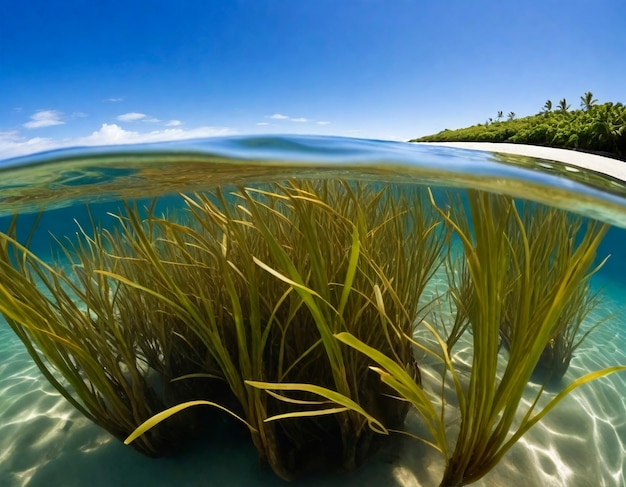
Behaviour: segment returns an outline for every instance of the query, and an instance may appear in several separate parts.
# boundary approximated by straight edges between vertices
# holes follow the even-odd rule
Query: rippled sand
[[[47,384],[9,328],[2,322],[0,326],[0,485],[4,487],[62,485],[66,487],[98,486],[177,485],[279,486],[286,485],[265,467],[259,465],[255,451],[245,438],[232,437],[216,431],[215,440],[200,443],[178,458],[155,460],[146,458],[120,443],[76,412]],[[555,487],[624,487],[626,462],[626,374],[614,374],[582,387],[567,398],[540,423],[530,430],[491,473],[473,486],[500,487],[516,485]],[[427,446],[410,439],[400,439],[376,454],[369,464],[352,474],[302,480],[292,485],[364,486],[370,485],[436,487],[442,475],[443,462],[441,457]],[[626,304],[623,299],[624,289],[613,286],[607,289],[608,294],[601,308],[595,310],[591,320],[614,314],[612,319],[593,332],[577,353],[565,378],[565,384],[589,370],[616,364],[626,364]],[[436,367],[423,366],[423,373],[427,389],[437,383]],[[469,359],[471,348],[467,340],[457,345],[459,363]],[[418,418],[411,416],[406,423],[410,429],[419,432],[422,427]],[[455,427],[455,416],[452,408],[448,418],[451,432]],[[529,394],[538,389],[530,385]],[[543,402],[554,395],[549,392]]]

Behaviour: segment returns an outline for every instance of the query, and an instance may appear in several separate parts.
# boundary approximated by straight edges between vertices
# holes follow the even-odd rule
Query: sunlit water
[[[604,300],[587,322],[610,318],[593,332],[577,352],[564,381],[568,382],[587,371],[626,362],[626,253],[623,246],[626,223],[626,185],[590,171],[568,171],[566,164],[515,156],[409,144],[336,138],[285,137],[281,138],[237,138],[109,149],[76,149],[0,162],[0,230],[6,229],[12,215],[18,211],[24,239],[38,212],[44,211],[31,247],[38,255],[49,256],[55,237],[72,236],[77,230],[76,222],[89,223],[85,202],[90,203],[91,214],[105,226],[113,221],[107,212],[116,212],[121,199],[144,198],[208,189],[225,184],[253,184],[294,178],[335,178],[462,188],[471,187],[506,193],[574,211],[615,224],[602,244],[600,255],[612,254],[609,263],[594,278],[593,287],[602,290]],[[269,469],[258,464],[256,451],[246,439],[217,432],[213,440],[202,441],[177,458],[151,460],[126,447],[76,412],[44,379],[13,332],[0,317],[0,486],[260,485],[284,485]],[[516,485],[578,487],[598,486],[621,487],[626,484],[626,375],[615,374],[577,390],[525,436],[490,474],[475,484],[483,487]],[[378,452],[367,464],[350,475],[320,476],[298,481],[297,485],[360,485],[436,486],[441,476],[442,461],[438,454],[411,439],[402,439]],[[437,375],[424,365],[425,387],[436,387]],[[469,339],[459,345],[458,361],[466,361],[471,343]],[[415,431],[421,428],[419,418],[410,415],[406,424]],[[163,208],[180,204],[175,196],[159,200]],[[428,291],[442,291],[443,278],[436,277]]]

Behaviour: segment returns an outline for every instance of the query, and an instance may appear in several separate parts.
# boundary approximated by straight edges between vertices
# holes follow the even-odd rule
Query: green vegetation
[[[470,296],[460,298],[471,303],[466,310],[472,334],[473,350],[472,366],[468,390],[463,389],[457,374],[452,374],[460,404],[461,426],[454,450],[447,459],[442,486],[458,486],[472,483],[486,474],[530,427],[542,418],[565,394],[558,395],[543,409],[533,414],[537,401],[533,402],[521,421],[516,424],[516,415],[529,380],[541,356],[552,338],[563,324],[559,319],[581,283],[586,281],[593,269],[597,248],[609,226],[591,222],[576,245],[569,241],[569,235],[539,223],[537,229],[528,230],[529,223],[539,222],[542,216],[535,207],[524,207],[528,211],[523,218],[511,198],[473,191],[469,191],[469,219],[461,205],[453,205],[450,213],[439,211],[461,240],[472,286],[465,288]],[[509,320],[509,354],[503,374],[498,374],[498,349],[503,320]],[[537,270],[548,263],[543,258],[552,259],[550,281],[545,284],[543,271]],[[595,377],[593,373],[574,382],[566,391]],[[514,301],[514,313],[508,314],[510,301]],[[568,252],[558,251],[562,245],[567,246]]]
[[[157,216],[153,208],[141,209],[129,204],[117,218],[116,230],[81,229],[76,240],[58,244],[69,265],[47,264],[16,240],[16,221],[0,239],[0,310],[48,380],[84,415],[151,457],[171,453],[196,433],[211,434],[204,421],[228,413],[246,427],[260,456],[281,477],[290,479],[315,470],[353,469],[367,458],[382,437],[400,429],[411,405],[427,425],[429,436],[420,439],[441,453],[447,463],[441,486],[459,487],[477,480],[490,471],[522,435],[577,386],[626,367],[612,367],[577,378],[536,412],[537,400],[525,411],[518,410],[531,376],[548,353],[565,359],[548,361],[546,367],[565,362],[586,334],[579,329],[596,299],[588,284],[607,225],[567,216],[562,211],[479,191],[468,191],[466,200],[451,194],[435,196],[421,188],[321,180],[295,182],[184,196],[185,210],[178,214]],[[422,296],[438,268],[445,262],[453,316],[450,325],[444,322],[438,305]],[[415,349],[437,359],[443,366],[440,385],[433,390],[423,390]],[[444,391],[451,379],[461,421],[460,428],[449,430]],[[452,346],[462,338],[473,343],[471,371],[457,366]],[[424,343],[414,337],[430,333],[435,340]],[[572,346],[553,346],[561,337]],[[429,316],[442,326],[431,326]]]
[[[456,130],[445,130],[436,134],[411,140],[411,142],[460,142],[464,141],[517,143],[583,150],[604,153],[617,158],[626,159],[626,107],[621,103],[610,102],[599,104],[590,91],[581,96],[580,109],[570,111],[570,106],[565,99],[561,99],[554,111],[552,100],[547,100],[541,113],[517,119],[514,112],[509,112],[507,121],[501,121],[502,111],[498,112],[496,120]]]
[[[227,195],[221,191],[184,198],[188,209],[184,218],[159,218],[150,210],[143,220],[138,209],[128,205],[114,234],[95,228],[64,252],[72,264],[70,270],[49,266],[15,241],[14,230],[0,237],[0,309],[44,373],[58,390],[89,418],[124,440],[137,426],[168,407],[191,414],[189,406],[208,405],[226,409],[246,425],[261,456],[281,477],[290,478],[312,467],[353,469],[367,456],[374,433],[368,424],[401,426],[409,404],[389,398],[365,356],[343,347],[332,335],[347,331],[393,358],[420,383],[411,344],[402,338],[412,334],[423,290],[443,259],[444,236],[433,212],[415,189],[367,186],[327,181],[273,186],[267,190],[243,189]],[[306,393],[288,401],[247,385],[246,381],[312,384],[336,391],[364,408],[356,413],[335,405]],[[173,443],[185,441],[194,424],[177,416],[131,442],[138,450],[153,456],[165,454]],[[270,422],[302,408],[304,403],[310,417]],[[49,290],[50,299],[36,287],[39,280]],[[365,410],[377,416],[363,416]]]
[[[504,312],[500,327],[501,344],[509,351],[515,336],[514,321],[519,313],[521,293],[528,293],[530,309],[541,309],[547,307],[557,280],[563,271],[562,266],[569,266],[576,248],[575,243],[583,231],[583,219],[541,205],[525,204],[518,214],[519,220],[511,219],[511,227],[505,229],[512,256],[508,269],[506,291],[502,296]],[[538,361],[534,374],[538,381],[558,384],[566,373],[574,353],[591,331],[603,322],[597,323],[583,332],[581,327],[591,311],[602,301],[598,291],[592,292],[588,279],[605,264],[606,258],[584,278],[579,281],[573,293],[560,312],[551,337]],[[453,308],[451,324],[441,323],[449,352],[470,326],[470,315],[476,303],[475,292],[467,259],[451,252],[446,263],[449,301]],[[517,285],[521,266],[529,266],[535,282],[530,292]],[[461,207],[462,203],[459,199],[456,204]]]
[[[457,487],[475,482],[491,470],[526,431],[539,421],[575,388],[604,375],[626,369],[620,366],[590,373],[576,380],[556,395],[540,410],[536,411],[543,387],[526,411],[520,412],[520,404],[529,380],[548,344],[563,322],[559,319],[579,287],[594,272],[593,265],[597,248],[608,227],[590,222],[572,253],[552,269],[556,273],[549,284],[541,289],[547,293],[539,307],[532,288],[538,284],[534,259],[536,255],[520,214],[510,198],[469,191],[469,217],[460,205],[453,205],[450,212],[439,210],[442,217],[461,240],[471,285],[462,287],[461,301],[469,304],[462,309],[469,323],[473,345],[472,366],[467,379],[456,368],[443,339],[435,329],[430,328],[440,348],[429,352],[438,357],[449,372],[458,400],[461,424],[453,449],[449,448],[446,437],[440,433],[446,425],[443,411],[439,416],[431,402],[418,385],[390,360],[348,333],[338,334],[338,339],[367,355],[381,367],[376,369],[382,380],[413,405],[427,422],[435,446],[447,460],[441,487]],[[511,338],[504,371],[498,368],[501,324],[505,317],[512,320],[510,324]],[[517,305],[515,316],[507,316],[507,304],[512,297]],[[510,241],[512,233],[519,235],[522,248],[514,248]],[[510,280],[511,268],[516,269],[516,279]],[[554,235],[553,231],[546,228],[547,233]]]
[[[602,235],[607,229],[598,227],[595,223],[588,223],[583,232],[583,219],[539,205],[527,205],[519,218],[519,222],[512,222],[513,228],[508,231],[510,245],[512,252],[507,287],[509,291],[504,300],[504,312],[500,332],[503,345],[509,351],[517,338],[515,322],[521,308],[528,307],[532,310],[547,309],[555,298],[554,293],[560,278],[571,264],[577,251],[576,243],[581,234],[590,235],[598,233]],[[558,383],[566,373],[574,352],[594,327],[581,334],[581,324],[599,302],[599,294],[590,290],[589,278],[605,264],[601,262],[583,278],[577,280],[569,297],[565,300],[553,326],[553,330],[534,371],[539,380]],[[529,290],[517,285],[520,268],[526,268],[534,277],[534,283]],[[524,228],[522,232],[516,231],[519,224]]]

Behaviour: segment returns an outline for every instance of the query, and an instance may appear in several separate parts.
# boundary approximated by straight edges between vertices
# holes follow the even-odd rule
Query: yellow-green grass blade
[[[337,311],[338,315],[342,316],[350,294],[358,266],[360,251],[360,242],[358,228],[354,225],[352,235],[352,242],[348,267],[346,274],[345,282],[343,286],[340,302]]]
[[[424,418],[439,450],[443,452],[447,451],[444,425],[439,414],[434,407],[430,399],[403,367],[379,351],[367,345],[349,333],[343,332],[335,335],[338,340],[364,354],[380,365],[382,369],[372,368],[381,375],[382,380],[397,391],[401,396],[410,401]]]
[[[421,437],[407,431],[394,429],[389,429],[389,432],[405,436],[412,439],[422,443],[432,448],[440,453],[445,454],[438,445]]]
[[[329,400],[361,415],[367,420],[370,427],[375,431],[382,434],[388,434],[388,431],[382,423],[363,409],[360,405],[351,399],[340,393],[323,387],[311,384],[293,383],[275,383],[256,381],[252,381],[246,380],[246,384],[253,387],[264,390],[296,391],[313,393]]]
[[[345,407],[338,407],[336,408],[329,408],[317,410],[306,411],[302,411],[287,413],[280,414],[266,418],[264,422],[269,422],[287,419],[293,419],[307,417],[313,417],[325,415],[337,414],[349,411],[349,408]]]
[[[171,306],[178,311],[182,311],[184,309],[172,300],[168,298],[161,293],[150,288],[143,286],[140,284],[119,274],[114,273],[110,271],[104,270],[95,270],[94,272],[111,278],[116,280],[124,284],[147,293],[161,300]]]
[[[171,379],[170,383],[171,382],[175,382],[188,379],[199,378],[203,378],[223,380],[225,378],[214,374],[204,373],[190,373],[192,374],[187,374]]]
[[[301,400],[288,397],[274,392],[266,388],[265,392],[271,396],[284,402],[295,404],[304,405],[317,405],[332,404],[332,401],[321,401]]]
[[[508,440],[499,447],[494,455],[489,461],[485,462],[483,470],[486,472],[492,469],[521,437],[536,424],[540,421],[552,410],[567,396],[576,389],[587,383],[608,375],[618,372],[626,371],[626,366],[620,365],[605,368],[601,370],[591,372],[575,380],[562,390],[540,411],[530,418],[528,413],[517,430]],[[471,477],[467,483],[472,481]]]
[[[227,408],[214,402],[203,400],[196,400],[182,403],[167,409],[153,416],[144,422],[133,431],[123,442],[128,445],[149,430],[170,417],[188,408],[201,405],[212,406],[224,411],[246,425],[250,431],[255,433],[258,432],[255,428],[238,415]]]
[[[275,246],[277,252],[284,255],[284,259],[288,260],[288,267],[292,275],[297,281],[286,276],[272,268],[255,257],[254,260],[257,265],[284,282],[294,287],[311,312],[318,328],[322,340],[332,365],[332,373],[335,378],[337,387],[346,393],[350,390],[346,382],[345,369],[341,352],[332,336],[332,328],[325,315],[316,302],[314,296],[323,301],[320,295],[313,290],[303,284],[303,280],[299,273],[282,248],[280,248],[276,242]],[[326,302],[325,304],[332,309],[332,306]]]
[[[310,295],[318,298],[323,301],[323,298],[316,292],[303,284],[300,283],[293,280],[269,266],[256,257],[253,257],[254,262],[261,268],[292,287],[305,292]],[[326,302],[325,303],[330,306],[330,303]]]

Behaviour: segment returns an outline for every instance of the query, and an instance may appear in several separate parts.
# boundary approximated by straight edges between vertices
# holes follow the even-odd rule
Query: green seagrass
[[[394,400],[369,367],[369,359],[336,341],[333,334],[347,331],[391,357],[419,383],[419,374],[411,344],[402,337],[412,333],[415,317],[423,313],[422,291],[443,259],[445,240],[442,227],[419,189],[331,181],[301,181],[182,197],[187,209],[182,215],[155,215],[153,207],[143,210],[129,204],[118,218],[115,232],[94,227],[81,233],[77,241],[60,246],[72,264],[65,268],[48,265],[17,242],[11,232],[0,237],[2,244],[0,291],[4,297],[0,310],[29,349],[43,373],[79,410],[120,438],[128,437],[142,423],[159,427],[128,439],[142,452],[160,456],[170,445],[182,442],[206,414],[191,406],[210,405],[214,415],[224,408],[246,425],[260,454],[282,478],[289,478],[311,469],[332,467],[353,468],[371,452],[372,424],[383,432],[387,426],[402,424],[408,403]],[[311,384],[299,394],[268,393],[247,383]],[[336,390],[347,398],[349,406],[336,407],[333,398],[318,399],[316,387]],[[49,297],[38,291],[39,280],[48,288]],[[352,413],[358,403],[364,408]]]

